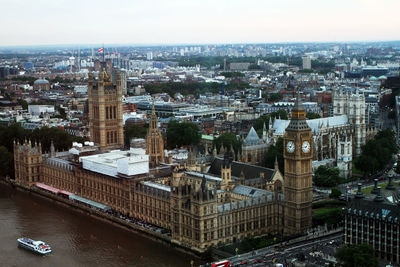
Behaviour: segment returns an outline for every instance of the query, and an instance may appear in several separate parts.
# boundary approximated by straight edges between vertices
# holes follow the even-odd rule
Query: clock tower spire
[[[312,226],[312,156],[313,158],[312,137],[311,130],[306,121],[306,114],[305,109],[300,100],[300,96],[298,95],[295,105],[292,110],[290,122],[285,131],[284,138],[284,158],[285,180],[284,192],[285,198],[285,235],[295,235],[302,234]]]

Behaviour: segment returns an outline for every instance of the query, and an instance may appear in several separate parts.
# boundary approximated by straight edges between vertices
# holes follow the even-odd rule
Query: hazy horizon
[[[216,44],[312,43],[377,42],[386,42],[400,40],[400,23],[397,12],[400,8],[400,1],[396,0],[338,0],[334,2],[315,0],[298,1],[294,0],[276,1],[248,0],[225,0],[213,1],[209,0],[173,1],[152,0],[141,2],[134,0],[115,0],[111,2],[102,0],[92,1],[88,0],[26,1],[0,0],[4,13],[0,19],[2,26],[0,32],[0,47],[37,46],[102,45],[133,45],[138,46]]]

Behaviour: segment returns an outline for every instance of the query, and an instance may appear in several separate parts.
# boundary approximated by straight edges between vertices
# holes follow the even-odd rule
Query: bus
[[[230,262],[229,260],[225,260],[223,261],[217,262],[212,264],[211,267],[230,267],[231,265],[230,266]]]

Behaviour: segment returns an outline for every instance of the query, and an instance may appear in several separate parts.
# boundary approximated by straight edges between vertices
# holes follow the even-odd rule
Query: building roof
[[[264,173],[264,179],[267,181],[272,181],[274,175],[276,170],[263,167],[235,161],[233,161],[231,165],[231,175],[235,177],[240,177],[243,172],[246,181],[248,179],[259,178],[261,173]],[[209,169],[207,173],[219,176],[221,175],[221,169],[223,162],[223,158],[218,158],[218,157],[213,160]]]
[[[50,82],[45,79],[37,79],[39,80],[35,80],[34,83],[35,84],[50,84],[48,83]]]
[[[308,126],[311,128],[312,132],[318,133],[320,127],[336,127],[348,125],[349,123],[347,115],[341,115],[339,116],[335,116],[331,117],[323,118],[308,120],[307,121]],[[279,135],[283,135],[290,121],[289,120],[275,119],[274,124],[273,122],[273,127],[275,130],[275,134]]]
[[[271,192],[253,187],[241,185],[236,185],[232,190],[231,192],[243,195],[250,197],[259,197],[271,194],[273,193]]]
[[[244,140],[243,143],[246,144],[256,144],[260,142],[261,140],[258,135],[254,128],[252,126],[247,136]]]

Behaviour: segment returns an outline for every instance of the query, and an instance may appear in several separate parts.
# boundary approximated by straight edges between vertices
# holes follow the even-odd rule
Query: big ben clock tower
[[[302,234],[312,226],[312,171],[313,143],[311,130],[306,121],[306,112],[298,97],[291,113],[291,119],[289,124],[285,131],[284,138],[284,157],[285,183],[284,187],[285,205],[285,234],[289,236],[294,235]]]

